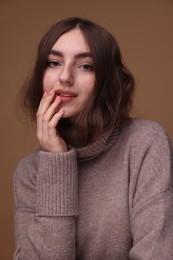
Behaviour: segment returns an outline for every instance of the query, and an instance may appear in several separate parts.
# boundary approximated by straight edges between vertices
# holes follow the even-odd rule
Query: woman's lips
[[[74,100],[77,96],[77,94],[71,91],[68,91],[58,90],[54,92],[56,93],[55,94],[60,97],[62,102],[69,102]]]

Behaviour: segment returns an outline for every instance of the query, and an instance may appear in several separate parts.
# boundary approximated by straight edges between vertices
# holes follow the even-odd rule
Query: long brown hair
[[[54,44],[61,35],[75,28],[79,28],[82,32],[89,46],[93,60],[96,79],[96,84],[92,98],[85,108],[79,116],[75,126],[81,145],[84,145],[92,141],[98,135],[114,126],[124,118],[128,118],[132,105],[132,101],[134,90],[134,80],[133,76],[125,66],[122,61],[120,50],[117,42],[113,36],[106,30],[97,24],[89,20],[76,17],[72,17],[61,21],[52,26],[42,38],[38,47],[37,57],[36,60],[32,75],[25,84],[23,101],[25,108],[29,109],[33,117],[35,117],[43,92],[43,80],[44,74],[47,64],[47,58]],[[61,119],[57,128],[65,139],[68,135],[68,128],[67,130],[68,119]]]

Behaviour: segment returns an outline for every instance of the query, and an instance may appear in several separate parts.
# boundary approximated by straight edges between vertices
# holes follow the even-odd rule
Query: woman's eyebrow
[[[52,49],[49,54],[50,56],[51,54],[56,56],[63,57],[63,53],[59,52],[61,51],[54,50]]]
[[[90,52],[80,52],[82,53],[78,53],[73,57],[77,58],[75,59],[88,57],[92,58],[92,56]],[[53,49],[51,50],[49,55],[52,55],[50,54],[60,57],[64,57],[63,53],[59,51]]]
[[[92,58],[92,56],[90,52],[81,52],[83,53],[79,53],[75,55],[75,58],[83,58],[87,57]]]

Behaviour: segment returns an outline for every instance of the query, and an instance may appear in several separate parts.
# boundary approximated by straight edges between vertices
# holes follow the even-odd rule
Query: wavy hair
[[[112,128],[124,118],[129,118],[132,106],[132,102],[134,91],[134,78],[130,71],[126,67],[123,63],[119,47],[117,42],[113,36],[105,29],[99,25],[87,19],[83,19],[78,17],[74,17],[65,19],[53,25],[43,37],[40,42],[38,49],[35,65],[31,76],[25,83],[23,94],[24,107],[30,111],[33,118],[36,118],[36,112],[43,94],[43,80],[44,74],[47,64],[47,58],[53,46],[61,35],[75,28],[79,28],[83,34],[88,44],[93,60],[96,79],[96,83],[94,91],[90,101],[78,117],[75,126],[78,131],[78,138],[83,146],[84,145],[93,141],[95,137],[103,132]],[[57,128],[65,139],[68,135],[68,119],[61,119]]]

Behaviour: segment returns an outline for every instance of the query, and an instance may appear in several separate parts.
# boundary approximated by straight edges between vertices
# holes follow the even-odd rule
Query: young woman
[[[172,148],[168,138],[163,129],[155,122],[131,119],[129,115],[134,89],[134,78],[122,62],[119,47],[112,35],[100,26],[88,20],[77,18],[70,18],[61,21],[51,27],[41,40],[33,73],[26,85],[24,100],[25,105],[32,113],[37,122],[37,136],[41,146],[18,163],[14,176],[15,220],[16,248],[14,259],[29,260],[33,259],[52,260],[116,260],[126,259],[141,260],[173,260],[173,170],[172,166],[173,156]]]

